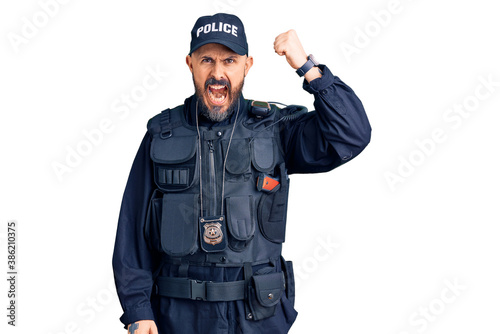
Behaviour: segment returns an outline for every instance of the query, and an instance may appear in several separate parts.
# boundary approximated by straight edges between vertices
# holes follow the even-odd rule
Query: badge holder
[[[201,217],[199,219],[199,228],[201,237],[201,248],[206,252],[218,252],[223,251],[227,248],[226,225],[225,215],[219,215],[221,216]]]

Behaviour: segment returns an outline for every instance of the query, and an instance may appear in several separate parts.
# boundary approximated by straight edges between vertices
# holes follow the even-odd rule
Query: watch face
[[[311,53],[309,56],[309,59],[313,62],[314,66],[318,66],[319,64],[319,63],[314,57]]]

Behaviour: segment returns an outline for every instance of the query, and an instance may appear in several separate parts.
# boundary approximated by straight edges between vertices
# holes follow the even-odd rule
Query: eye
[[[228,64],[230,64],[234,63],[235,60],[233,58],[229,58],[224,61]]]
[[[202,63],[211,63],[212,61],[212,59],[210,58],[203,58],[202,61]]]

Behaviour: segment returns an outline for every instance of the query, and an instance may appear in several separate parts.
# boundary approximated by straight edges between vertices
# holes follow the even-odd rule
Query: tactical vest
[[[292,279],[291,262],[280,262],[282,245],[285,239],[285,230],[289,184],[279,132],[280,109],[273,105],[271,114],[257,117],[244,108],[237,115],[236,124],[211,128],[189,125],[185,118],[183,104],[173,109],[167,109],[149,121],[148,130],[152,137],[150,156],[153,162],[155,183],[157,187],[151,199],[146,230],[146,236],[152,247],[165,255],[165,260],[174,263],[187,263],[194,265],[240,266],[249,265],[253,266],[271,262],[282,263],[284,270],[288,265]],[[206,295],[211,293],[209,287],[204,285],[199,293],[193,290],[192,280],[181,287],[181,281],[163,278],[164,282],[162,289],[165,296],[217,301],[249,298],[246,292],[247,286],[243,286],[243,292],[225,292],[227,288],[214,286],[211,299]],[[280,269],[270,275],[261,275],[254,281],[240,283],[253,285],[249,288],[265,291],[256,294],[265,307],[260,310],[256,306],[253,315],[254,320],[272,315],[267,308],[277,304],[284,289],[286,277]],[[272,189],[262,189],[257,183],[265,176],[279,184]],[[178,291],[184,289],[191,290],[182,295]]]

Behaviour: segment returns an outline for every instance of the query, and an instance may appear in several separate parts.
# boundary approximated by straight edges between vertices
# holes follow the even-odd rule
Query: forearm
[[[147,243],[144,232],[148,205],[154,186],[151,163],[149,157],[149,139],[146,135],[134,161],[123,197],[119,218],[113,257],[113,267],[116,286],[118,294],[124,313],[120,320],[126,325],[138,320],[153,320],[153,315],[150,303],[150,297],[153,284],[152,272],[155,265],[155,258]]]
[[[315,96],[314,106],[316,110],[305,115],[296,121],[289,124],[284,128],[282,135],[283,146],[286,153],[287,163],[290,173],[312,173],[328,171],[350,160],[360,153],[369,142],[371,129],[362,104],[353,91],[337,77],[333,76],[326,66],[320,64],[320,69],[323,73],[322,77],[311,82],[304,81],[304,89]]]
[[[311,68],[304,76],[305,80],[309,83],[314,80],[322,77],[322,73],[319,69],[319,68],[315,66],[316,67]],[[306,60],[307,62],[307,59]]]
[[[323,135],[324,139],[333,146],[344,164],[359,154],[369,143],[371,136],[371,127],[363,106],[360,100],[351,88],[331,73],[325,65],[323,70],[331,83],[325,82],[315,81],[311,83],[304,83],[304,89],[313,94],[315,98],[314,104],[318,119],[318,126]]]

